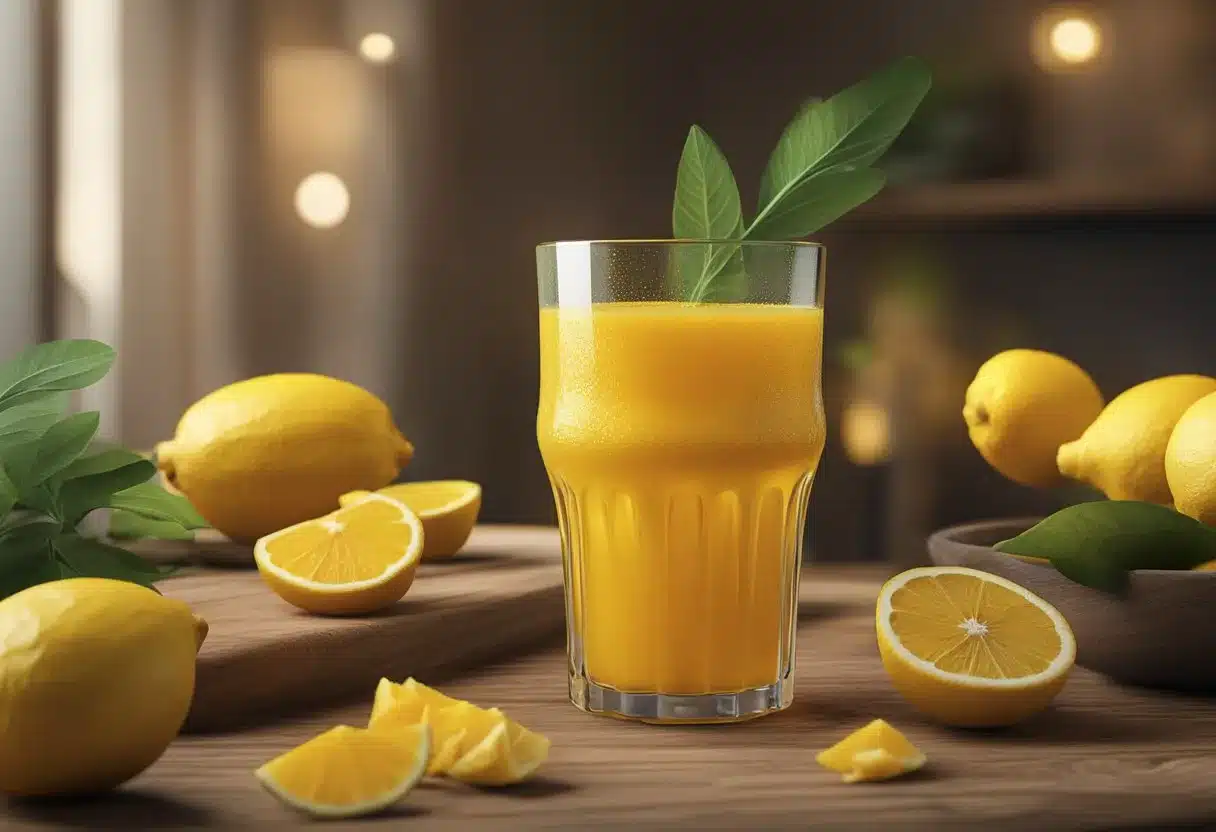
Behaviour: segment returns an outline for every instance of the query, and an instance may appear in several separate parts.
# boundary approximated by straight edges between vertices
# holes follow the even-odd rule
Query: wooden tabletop
[[[485,792],[442,782],[425,782],[391,815],[347,824],[325,824],[324,829],[398,826],[413,829],[603,829],[744,828],[1032,830],[1216,828],[1216,701],[1120,689],[1078,669],[1052,710],[1023,726],[999,733],[943,730],[920,719],[898,698],[886,681],[874,647],[872,607],[878,577],[831,570],[810,570],[799,637],[796,700],[793,708],[776,716],[735,726],[670,728],[625,723],[581,714],[566,702],[564,657],[559,646],[443,684],[446,693],[501,708],[554,741],[542,779],[511,789]],[[302,720],[230,736],[182,737],[159,763],[119,793],[87,804],[11,804],[0,820],[0,829],[37,828],[302,828],[311,824],[281,807],[257,786],[251,772],[257,765],[337,722],[364,723],[370,702]],[[918,775],[883,783],[847,785],[814,763],[815,753],[876,716],[886,718],[909,735],[929,757],[929,767]]]

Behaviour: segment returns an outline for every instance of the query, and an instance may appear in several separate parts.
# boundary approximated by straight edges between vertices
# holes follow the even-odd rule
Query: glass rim
[[[737,245],[743,247],[787,247],[817,249],[825,249],[824,244],[812,241],[792,240],[787,241],[765,240],[747,240],[715,238],[623,238],[621,239],[593,239],[548,241],[537,244],[537,250],[567,245],[592,246],[664,246],[687,245]]]

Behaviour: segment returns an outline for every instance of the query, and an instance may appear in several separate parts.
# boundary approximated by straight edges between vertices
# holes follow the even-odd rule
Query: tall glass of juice
[[[582,710],[650,722],[732,722],[779,711],[791,704],[800,567],[807,502],[826,436],[821,384],[824,249],[808,242],[668,241],[562,241],[537,248],[540,307],[540,389],[537,428],[539,445],[552,486],[563,544],[570,698]]]

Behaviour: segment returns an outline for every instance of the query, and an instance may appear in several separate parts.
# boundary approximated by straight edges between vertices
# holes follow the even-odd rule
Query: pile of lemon
[[[218,389],[189,408],[178,423],[175,438],[156,447],[156,462],[167,485],[183,493],[213,527],[233,540],[253,542],[256,563],[267,584],[287,602],[312,613],[338,615],[370,613],[397,602],[411,588],[419,561],[452,556],[465,545],[476,523],[482,498],[478,483],[454,480],[389,485],[413,457],[414,447],[395,424],[387,405],[372,393],[352,383],[316,374],[282,373],[249,379]]]
[[[1205,523],[1216,525],[1216,378],[1195,374],[1170,375],[1140,383],[1105,403],[1097,385],[1081,367],[1062,356],[1037,350],[1016,349],[1003,352],[985,362],[968,388],[963,412],[972,442],[987,461],[1009,479],[1028,486],[1050,487],[1071,479],[1095,487],[1112,499],[1141,501],[1165,505]]]
[[[510,719],[498,708],[484,709],[466,701],[451,698],[411,678],[398,685],[382,678],[377,688],[368,727],[338,726],[263,765],[256,773],[258,780],[278,798],[293,807],[317,817],[354,817],[383,810],[405,796],[424,776],[440,776],[477,786],[506,786],[530,779],[547,758],[551,742]]]

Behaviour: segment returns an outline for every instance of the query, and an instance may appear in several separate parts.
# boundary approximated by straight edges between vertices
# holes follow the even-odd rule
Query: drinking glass
[[[630,241],[551,242],[537,247],[540,312],[540,392],[537,424],[538,442],[554,493],[563,549],[570,698],[582,710],[650,722],[731,722],[781,710],[791,704],[800,563],[807,502],[826,436],[821,384],[824,249],[810,242]]]

